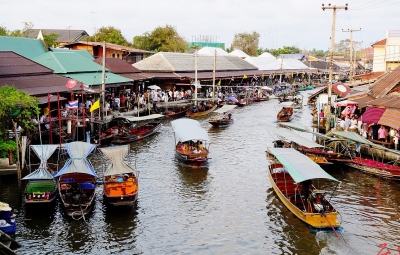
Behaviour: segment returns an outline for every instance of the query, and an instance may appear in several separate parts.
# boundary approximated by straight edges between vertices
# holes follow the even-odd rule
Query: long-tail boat
[[[206,130],[202,128],[199,122],[193,119],[183,118],[171,122],[175,135],[175,155],[177,159],[190,166],[194,166],[196,167],[203,166],[207,163],[208,159],[209,149],[209,143],[210,139]]]
[[[318,165],[305,155],[291,148],[267,148],[267,154],[274,160],[269,166],[268,176],[271,184],[275,192],[284,205],[297,217],[315,230],[328,230],[332,229],[336,231],[341,225],[338,219],[338,212],[330,202],[334,192],[338,187],[340,182],[336,179],[327,173]],[[326,188],[330,181],[336,183],[336,188],[331,192],[322,188],[322,184]]]
[[[132,206],[136,201],[138,197],[139,186],[138,181],[138,172],[124,161],[129,152],[129,145],[125,145],[123,146],[118,146],[103,148],[99,148],[100,152],[102,152],[111,162],[107,170],[104,174],[103,179],[103,191],[104,201],[109,204],[115,206]]]
[[[77,141],[79,142],[66,143],[66,149],[70,158],[68,159],[63,167],[54,177],[58,179],[58,186],[61,202],[67,215],[72,217],[75,219],[81,218],[85,219],[85,216],[93,209],[95,198],[95,190],[97,174],[96,174],[92,165],[86,157],[95,149],[95,145],[89,143]]]
[[[215,117],[209,120],[209,123],[214,126],[212,127],[217,127],[226,126],[232,123],[233,123],[232,113],[225,114],[228,112],[237,107],[237,105],[225,105],[220,108],[214,111],[213,113],[215,113],[219,114],[219,117]],[[222,116],[220,115],[223,114]]]
[[[27,184],[25,188],[24,196],[24,200],[26,205],[41,204],[49,204],[55,201],[58,195],[58,190],[57,183],[53,176],[54,170],[50,168],[47,161],[52,155],[58,147],[58,145],[52,145],[31,145],[30,147],[36,156],[40,159],[40,163],[36,170],[21,179],[23,180],[27,180]],[[30,167],[34,167],[33,163],[28,166]],[[31,154],[28,158],[31,159]]]
[[[278,112],[277,117],[277,121],[280,122],[287,122],[291,120],[292,119],[293,111],[293,102],[283,102],[279,104],[282,106],[282,109]]]

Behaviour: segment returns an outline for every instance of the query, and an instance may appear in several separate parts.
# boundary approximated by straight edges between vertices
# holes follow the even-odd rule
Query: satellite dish
[[[77,81],[73,79],[71,79],[67,81],[66,86],[68,89],[71,89],[75,87],[77,83]]]

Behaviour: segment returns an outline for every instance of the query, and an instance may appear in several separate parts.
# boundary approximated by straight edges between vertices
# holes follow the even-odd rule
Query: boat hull
[[[395,180],[400,180],[400,167],[396,166],[392,166],[388,164],[383,163],[374,161],[370,159],[354,159],[350,162],[345,162],[345,164],[360,171],[364,173],[370,174],[378,177],[390,179]]]
[[[161,123],[147,123],[146,125],[132,129],[129,134],[120,135],[116,135],[112,141],[113,144],[124,145],[122,144],[127,144],[141,140],[145,138],[153,135],[157,133],[161,126]]]
[[[186,112],[186,116],[189,117],[198,117],[207,115],[212,112],[217,108],[217,105],[213,105],[213,106],[205,111],[195,112],[191,111],[193,110],[189,110]]]
[[[178,151],[176,151],[175,155],[178,160],[185,164],[189,166],[195,167],[199,167],[204,166],[207,164],[208,160],[207,155],[208,157],[208,153],[195,154],[191,153],[185,153]]]
[[[56,182],[52,180],[32,180],[28,182],[24,192],[24,201],[26,205],[50,204],[54,203],[58,195],[58,187],[57,182]]]
[[[278,112],[277,117],[277,121],[280,122],[289,122],[292,118],[293,112],[293,108],[289,107],[284,107]]]
[[[298,218],[308,225],[316,229],[331,229],[332,227],[336,228],[340,227],[340,223],[337,220],[338,212],[336,211],[322,213],[318,213],[310,212],[309,208],[302,210],[297,206],[290,201],[296,193],[296,190],[300,190],[300,187],[292,187],[287,189],[285,194],[280,190],[283,189],[277,186],[282,185],[279,181],[277,175],[272,173],[275,169],[284,167],[280,164],[270,164],[268,174],[270,182],[275,192],[284,205]],[[296,205],[300,195],[296,196],[298,197],[294,197]],[[289,183],[284,183],[285,187],[289,186]],[[287,180],[288,173],[285,178]],[[293,184],[293,179],[291,184]]]
[[[233,119],[213,119],[215,120],[210,120],[209,123],[214,127],[220,127],[227,126],[233,123]]]
[[[109,175],[104,178],[103,190],[103,194],[104,200],[107,204],[114,206],[133,206],[137,200],[138,196],[138,182],[137,177],[132,174],[127,180],[122,181],[124,182],[119,182],[113,179]]]

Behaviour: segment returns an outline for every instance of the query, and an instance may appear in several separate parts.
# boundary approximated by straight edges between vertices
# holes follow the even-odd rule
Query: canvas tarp
[[[184,119],[180,119],[172,121],[171,122],[172,127],[175,133],[176,142],[183,142],[193,140],[199,140],[210,141],[210,139],[207,132],[204,128],[202,128],[199,122],[195,120],[186,118],[182,118]]]
[[[384,108],[371,107],[367,107],[365,112],[360,116],[360,119],[365,123],[378,123],[384,113],[386,109]]]
[[[301,136],[292,132],[287,129],[281,128],[271,127],[267,127],[267,131],[269,131],[274,132],[274,133],[302,146],[309,148],[323,148],[324,146],[317,143]]]
[[[42,180],[49,179],[49,180],[53,179],[53,175],[49,172],[47,162],[56,149],[57,149],[58,145],[30,145],[31,148],[39,159],[41,160],[41,162],[38,168],[33,172],[21,179],[24,180]]]
[[[132,173],[136,171],[130,166],[126,163],[124,159],[128,153],[130,148],[128,144],[123,146],[118,146],[102,148],[99,148],[100,152],[102,152],[107,158],[111,160],[111,163],[108,168],[104,174],[104,176],[120,175],[121,174],[128,173]]]

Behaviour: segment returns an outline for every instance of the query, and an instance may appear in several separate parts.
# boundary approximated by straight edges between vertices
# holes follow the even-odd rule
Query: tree
[[[32,30],[34,26],[32,22],[22,22],[24,23],[24,27],[20,34],[22,38],[23,37],[29,37],[29,35],[33,33],[33,30]]]
[[[133,39],[133,43],[132,47],[145,50],[157,52],[188,52],[188,44],[183,37],[181,37],[173,26],[167,25],[164,27],[158,27],[151,32],[152,33],[147,32],[140,36],[135,36]]]
[[[274,49],[267,49],[266,51],[270,53],[271,54],[276,57],[282,54],[294,54],[301,53],[301,50],[295,46],[283,46],[282,48]]]
[[[0,36],[8,36],[8,32],[6,27],[0,26]]]
[[[231,49],[239,49],[251,56],[258,56],[258,47],[260,34],[254,31],[251,33],[242,33],[236,34],[234,35],[234,39],[231,46]]]
[[[342,40],[337,44],[335,44],[335,46],[334,55],[340,55],[342,56],[349,57],[350,53],[350,39],[344,39],[346,40]],[[353,52],[357,51],[355,49],[361,45],[361,42],[353,41]]]
[[[58,41],[57,40],[59,35],[56,33],[49,33],[51,34],[46,35],[48,34],[43,34],[44,42],[46,48],[53,47],[55,48],[56,47],[60,44],[56,42]]]
[[[22,91],[18,91],[15,87],[6,85],[0,88],[0,98],[3,98],[0,101],[0,137],[7,138],[4,134],[7,134],[10,127],[10,120],[15,121],[20,125],[24,132],[28,135],[33,133],[35,126],[32,120],[36,118],[40,112],[38,105],[41,102],[35,97],[30,97],[27,93]]]
[[[329,51],[317,50],[314,48],[313,49],[309,51],[309,54],[316,57],[324,57],[329,55]]]
[[[129,43],[122,34],[120,30],[112,26],[108,26],[110,27],[102,27],[92,36],[87,37],[86,39],[87,41],[96,42],[101,42],[105,41],[105,42],[119,45],[124,46],[129,46]]]

